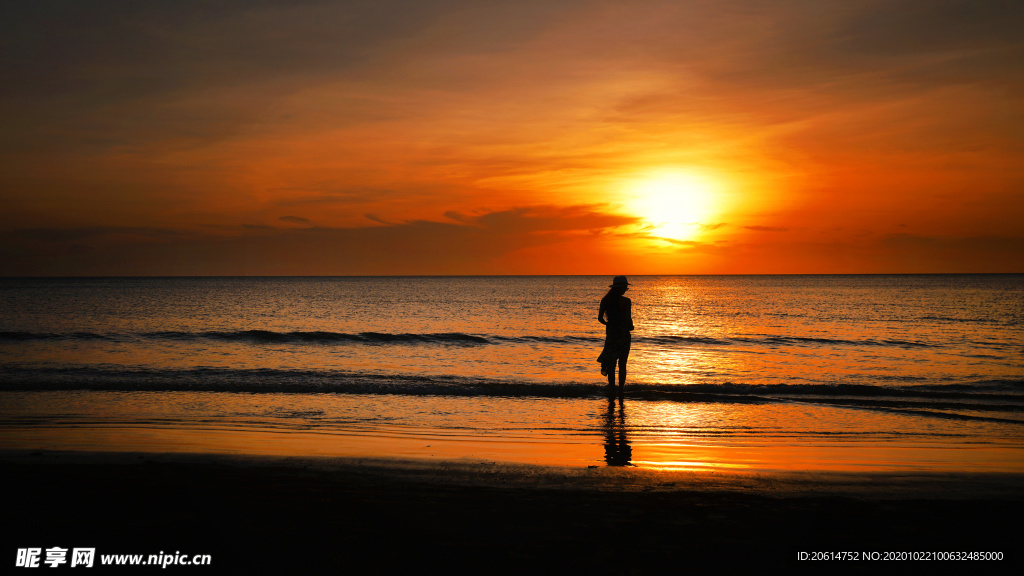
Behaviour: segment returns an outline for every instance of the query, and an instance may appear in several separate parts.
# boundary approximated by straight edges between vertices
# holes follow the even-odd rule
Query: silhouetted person
[[[631,466],[632,451],[626,436],[624,405],[622,397],[618,398],[618,410],[616,415],[616,402],[613,394],[609,394],[608,399],[609,401],[605,424],[605,461],[608,466]]]
[[[608,383],[610,387],[614,387],[616,362],[618,364],[620,393],[624,388],[627,372],[626,366],[631,344],[631,336],[630,332],[634,329],[631,312],[631,300],[623,296],[629,285],[626,276],[615,276],[608,292],[601,301],[597,320],[606,326],[606,338],[604,348],[597,361],[601,363],[601,372],[608,377]]]

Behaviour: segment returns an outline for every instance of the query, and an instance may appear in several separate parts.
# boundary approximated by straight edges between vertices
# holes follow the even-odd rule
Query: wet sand
[[[365,460],[381,457],[407,461],[430,460],[436,461],[483,460],[527,465],[577,468],[619,462],[645,469],[733,472],[738,474],[814,472],[873,474],[913,473],[946,474],[975,473],[1024,474],[1024,449],[1019,441],[1009,440],[967,443],[960,439],[943,442],[871,441],[834,441],[796,437],[747,439],[711,438],[628,439],[614,431],[603,436],[583,435],[521,436],[494,429],[484,434],[470,430],[417,429],[413,431],[388,429],[317,431],[281,430],[258,426],[236,429],[177,423],[170,425],[128,425],[98,418],[86,426],[5,426],[0,437],[0,450],[222,454],[226,455],[303,456]]]
[[[1007,571],[1021,566],[1019,537],[1015,528],[1024,514],[1024,477],[1018,474],[670,471],[601,467],[548,467],[480,461],[9,450],[0,452],[8,501],[27,502],[27,508],[5,512],[4,539],[9,554],[22,547],[97,547],[97,554],[211,554],[210,572],[332,570],[338,572],[398,570],[420,573],[537,573],[646,574],[720,568],[830,570],[843,566],[865,571],[881,569],[883,561],[798,561],[798,552],[1003,551],[1003,562],[898,562],[901,568],[931,568],[954,563],[959,569]],[[208,571],[198,567],[179,567],[179,571]]]

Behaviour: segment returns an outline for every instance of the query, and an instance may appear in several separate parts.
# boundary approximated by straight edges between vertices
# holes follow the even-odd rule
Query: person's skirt
[[[628,358],[631,344],[631,336],[629,331],[623,332],[607,333],[604,348],[597,361],[601,364],[601,371],[602,375],[606,375],[614,371],[617,360],[624,360]],[[620,371],[622,365],[620,362]]]

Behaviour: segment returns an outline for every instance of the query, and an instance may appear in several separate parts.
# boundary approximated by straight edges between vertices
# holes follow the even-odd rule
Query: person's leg
[[[629,342],[628,341],[621,355],[618,359],[619,373],[619,379],[618,379],[620,387],[624,387],[627,375],[627,365],[630,349]]]
[[[627,375],[627,364],[631,346],[631,338],[627,333],[622,346],[620,349],[618,361],[619,371],[619,383],[620,389],[624,389],[624,387]]]
[[[614,386],[615,382],[615,364],[613,363],[610,368],[606,368],[607,372],[608,384],[610,386]]]

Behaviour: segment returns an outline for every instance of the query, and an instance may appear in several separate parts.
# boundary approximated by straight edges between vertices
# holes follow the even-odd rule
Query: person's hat
[[[623,275],[624,276],[618,276],[614,277],[613,282],[609,287],[618,287],[627,286],[631,284],[627,281],[627,277]]]

